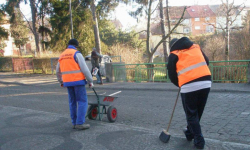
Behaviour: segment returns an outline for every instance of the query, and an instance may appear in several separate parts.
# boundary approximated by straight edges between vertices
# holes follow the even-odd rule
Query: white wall
[[[6,40],[4,41],[7,46],[4,48],[4,56],[9,56],[13,55],[13,48],[12,43],[13,39],[11,38],[10,31],[9,34],[8,40]],[[2,27],[9,31],[10,29],[10,24],[4,24],[6,25],[2,25]]]

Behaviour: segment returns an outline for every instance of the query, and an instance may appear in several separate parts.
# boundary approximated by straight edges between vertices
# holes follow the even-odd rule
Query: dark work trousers
[[[100,79],[101,80],[97,82],[103,83],[102,82],[102,80],[100,71],[100,67],[98,66],[97,65],[98,70],[97,75],[98,75]],[[92,72],[90,73],[92,73],[95,67],[92,67]],[[93,75],[92,74],[92,76],[93,76]]]
[[[181,93],[182,101],[184,110],[186,115],[187,123],[187,133],[190,133],[194,138],[194,144],[200,146],[204,146],[205,142],[202,133],[201,129],[200,124],[201,117],[207,101],[208,95],[210,91],[210,88],[207,88],[187,93]]]

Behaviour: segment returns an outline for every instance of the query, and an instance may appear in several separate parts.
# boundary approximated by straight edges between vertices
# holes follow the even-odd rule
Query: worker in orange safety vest
[[[211,75],[210,71],[208,67],[209,61],[207,57],[201,49],[199,45],[193,43],[188,37],[183,37],[179,39],[175,38],[171,40],[169,45],[170,47],[170,53],[167,66],[169,78],[173,84],[180,88],[181,97],[183,106],[186,116],[187,123],[187,127],[183,130],[187,140],[191,142],[194,138],[194,146],[199,149],[203,149],[205,145],[205,141],[201,129],[200,122],[203,111],[205,107],[210,90],[212,82],[211,81]]]
[[[88,84],[91,89],[94,86],[92,76],[87,66],[84,58],[82,54],[78,51],[77,50],[78,45],[79,45],[77,40],[76,39],[72,39],[68,42],[68,46],[65,51],[62,52],[59,58],[58,63],[56,68],[56,72],[57,78],[62,87],[67,87],[68,92],[69,104],[71,120],[73,125],[73,129],[77,129],[82,130],[87,129],[91,126],[90,125],[85,123],[85,117],[87,110],[88,106],[88,102],[86,90],[85,85]]]

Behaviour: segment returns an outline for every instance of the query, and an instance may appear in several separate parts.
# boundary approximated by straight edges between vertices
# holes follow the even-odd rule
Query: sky
[[[136,24],[136,20],[129,16],[128,11],[132,9],[136,6],[132,4],[127,6],[124,4],[119,4],[114,13],[112,16],[112,18],[116,18],[116,19],[120,20],[120,21],[124,27],[130,28],[132,26]],[[205,5],[209,4],[210,5],[217,4],[221,4],[221,0],[169,0],[169,5],[172,6],[198,5]],[[29,19],[31,18],[30,6],[29,5],[21,4],[21,10],[28,20]],[[245,3],[245,5],[250,6],[250,0],[229,0],[229,2],[235,1],[234,2],[234,4],[239,5],[243,3]],[[6,3],[6,0],[0,0],[0,4],[2,4]],[[163,1],[164,5],[166,5],[164,2],[165,2],[164,0]],[[226,0],[223,0],[223,2],[226,2]]]
[[[119,19],[123,26],[129,28],[134,25],[136,25],[136,20],[129,16],[128,12],[132,7],[133,9],[133,4],[129,6],[127,6],[124,4],[119,4],[118,8],[116,9],[115,13],[116,18],[119,18],[119,16],[122,16],[123,19]],[[168,0],[169,2],[169,6],[182,6],[199,5],[208,5],[221,4],[221,0]],[[250,0],[234,0],[234,4],[237,5],[241,5],[239,4],[246,3],[244,4],[250,6]],[[166,1],[163,0],[163,5],[166,6]],[[229,0],[229,2],[233,2],[233,0]],[[226,2],[226,0],[222,0],[225,2]],[[127,19],[124,19],[125,18]]]

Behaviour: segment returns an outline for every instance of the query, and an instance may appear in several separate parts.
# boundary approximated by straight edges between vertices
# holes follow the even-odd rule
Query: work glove
[[[61,86],[62,87],[63,87],[63,83],[59,85]]]
[[[89,88],[93,88],[94,86],[93,82],[92,84],[91,82],[89,85]]]

